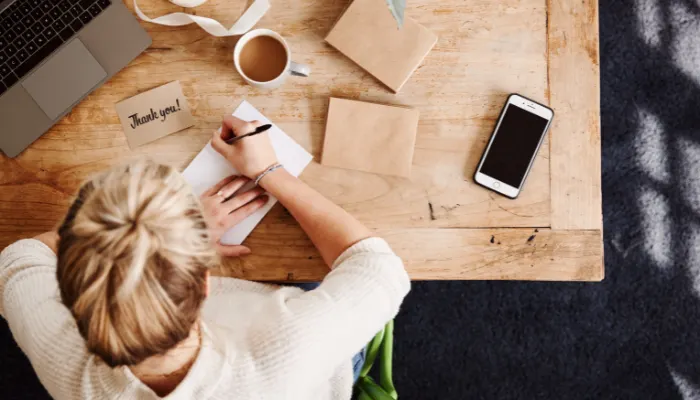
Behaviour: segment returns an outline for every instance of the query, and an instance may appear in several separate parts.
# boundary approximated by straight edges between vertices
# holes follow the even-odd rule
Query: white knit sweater
[[[396,315],[400,304],[410,288],[410,283],[401,261],[383,239],[371,238],[355,244],[341,255],[318,289],[308,292],[292,287],[281,287],[228,278],[212,278],[210,295],[205,304],[202,316],[203,323],[202,348],[188,374],[167,399],[299,399],[303,400],[350,399],[352,382],[351,359],[385,323]],[[0,313],[8,322],[14,337],[31,362],[39,378],[55,399],[155,399],[160,398],[125,367],[112,369],[87,351],[70,311],[60,302],[56,278],[56,255],[40,241],[31,239],[18,241],[0,253]]]

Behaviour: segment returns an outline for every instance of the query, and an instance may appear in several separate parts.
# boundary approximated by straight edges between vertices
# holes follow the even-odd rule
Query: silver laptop
[[[77,103],[124,67],[151,44],[151,39],[120,0],[0,0],[0,149],[7,156],[14,157],[20,153],[74,107]]]

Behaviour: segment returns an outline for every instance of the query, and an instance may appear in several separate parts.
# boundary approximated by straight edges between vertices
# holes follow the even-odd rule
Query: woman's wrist
[[[266,169],[252,177],[252,178],[254,182],[255,186],[258,186],[261,180],[268,174],[273,172],[278,169],[283,169],[283,165],[277,162],[273,164],[272,164],[266,168]]]
[[[237,168],[235,163],[229,161],[230,165],[242,172],[242,175],[251,180],[254,181],[261,175],[267,171],[271,167],[280,163],[277,161],[267,164],[261,164],[263,167],[258,166],[254,168],[246,167]]]
[[[278,168],[271,171],[262,176],[258,182],[258,186],[262,187],[264,189],[269,192],[273,191],[273,187],[282,180],[290,178],[294,178],[284,167]]]

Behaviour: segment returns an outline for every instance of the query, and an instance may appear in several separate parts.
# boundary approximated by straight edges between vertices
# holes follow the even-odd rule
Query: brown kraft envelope
[[[405,18],[403,26],[399,29],[396,21],[389,10],[384,0],[354,0],[348,7],[325,38],[327,42],[383,83],[393,91],[398,92],[435,44],[438,37],[425,27],[409,17]]]
[[[116,109],[130,148],[134,148],[179,131],[194,125],[194,121],[179,81],[174,81],[164,85],[135,96],[116,104]]]
[[[419,110],[398,106],[393,106],[335,98],[331,98],[329,108],[321,163],[324,165],[379,174],[410,177],[412,160],[414,151],[419,114]]]

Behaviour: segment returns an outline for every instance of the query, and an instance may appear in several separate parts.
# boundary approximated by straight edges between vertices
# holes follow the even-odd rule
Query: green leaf
[[[362,368],[359,376],[363,377],[367,375],[372,367],[379,352],[380,347],[382,343],[384,335],[384,328],[378,332],[367,347],[367,351],[366,355],[365,362]]]
[[[357,392],[357,400],[374,400],[372,397],[363,390],[360,388]]]
[[[381,346],[379,363],[380,367],[380,384],[381,386],[389,396],[396,400],[398,395],[393,382],[393,341],[394,321],[392,320],[387,323],[384,329],[384,335]]]
[[[372,378],[368,376],[359,378],[359,388],[370,396],[374,400],[395,400],[391,396],[386,393],[383,388],[376,384]]]
[[[397,22],[399,29],[403,26],[404,17],[404,13],[406,5],[406,0],[386,0],[388,6],[390,11]]]

